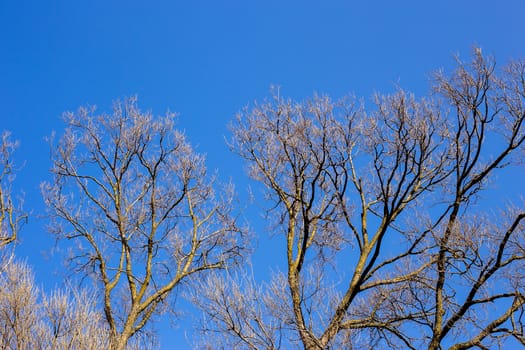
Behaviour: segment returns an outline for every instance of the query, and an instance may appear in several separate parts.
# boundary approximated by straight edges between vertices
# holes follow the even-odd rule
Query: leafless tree
[[[39,336],[42,348],[47,349],[101,349],[108,348],[110,343],[110,333],[103,320],[103,315],[94,308],[96,304],[94,298],[85,291],[74,293],[62,290],[54,290],[48,295],[42,295],[41,308],[40,332]]]
[[[269,203],[270,231],[284,236],[286,263],[285,277],[275,277],[271,284],[282,288],[249,287],[247,295],[260,290],[258,298],[246,300],[233,282],[213,283],[229,287],[208,295],[204,304],[209,321],[204,331],[220,331],[230,344],[238,340],[242,348],[297,347],[298,340],[305,349],[358,348],[464,349],[473,347],[484,348],[505,344],[512,338],[523,344],[524,264],[525,258],[523,221],[525,214],[522,203],[500,209],[504,214],[497,214],[493,200],[488,200],[490,185],[504,169],[519,172],[525,136],[525,62],[516,60],[497,73],[493,59],[481,56],[481,50],[476,50],[470,63],[457,62],[457,69],[449,75],[438,74],[431,98],[418,99],[400,89],[395,94],[374,97],[374,108],[367,110],[353,98],[333,101],[323,96],[299,103],[284,99],[277,93],[270,101],[247,108],[238,115],[232,126],[232,149],[248,162],[250,176],[264,185]],[[272,291],[277,302],[274,310],[248,311],[272,307],[261,297]],[[258,332],[265,342],[252,337],[254,324],[258,330],[270,329],[277,323],[279,332]],[[284,342],[276,342],[276,334],[282,335]]]
[[[21,225],[27,216],[21,212],[21,201],[17,202],[13,199],[11,186],[14,178],[14,172],[12,158],[12,154],[17,146],[17,142],[11,140],[10,133],[4,132],[0,137],[0,224],[0,249],[8,244],[13,242],[17,239],[17,235]]]
[[[304,346],[310,349],[326,348],[337,343],[337,335],[353,329],[368,328],[390,328],[393,334],[405,340],[395,329],[396,320],[404,315],[391,314],[387,320],[376,320],[376,316],[384,307],[380,298],[370,299],[375,302],[372,315],[361,315],[362,309],[352,309],[358,298],[367,298],[387,286],[395,286],[417,277],[430,262],[410,269],[395,271],[394,266],[409,266],[410,257],[421,252],[409,245],[398,251],[380,254],[385,241],[395,239],[394,223],[401,214],[412,209],[418,197],[441,182],[447,176],[443,166],[446,153],[440,146],[443,137],[437,130],[437,117],[426,102],[417,103],[410,95],[400,92],[395,95],[377,99],[377,111],[368,116],[353,100],[334,103],[326,97],[317,97],[303,104],[296,104],[278,98],[272,103],[262,105],[239,117],[234,128],[235,149],[251,163],[250,174],[267,186],[269,198],[274,202],[275,216],[280,218],[275,227],[286,234],[287,278],[294,324]],[[345,286],[330,292],[333,298],[324,301],[318,296],[327,294],[326,287],[333,288],[332,273],[321,273],[337,261],[339,253],[347,256],[348,279]],[[342,287],[344,282],[336,281]]]
[[[174,116],[170,114],[159,119],[139,110],[134,99],[115,104],[113,113],[96,115],[94,109],[80,108],[78,112],[65,114],[67,129],[52,153],[54,182],[43,186],[44,198],[56,219],[51,229],[60,238],[65,238],[76,243],[71,260],[74,270],[95,278],[99,286],[104,314],[112,336],[111,349],[123,349],[130,338],[143,329],[153,315],[165,310],[170,294],[188,278],[197,278],[203,271],[224,268],[238,258],[242,248],[241,240],[243,232],[236,224],[232,211],[232,187],[227,186],[216,192],[216,179],[207,175],[203,156],[197,155],[186,141],[183,134],[174,129]]]
[[[189,289],[191,299],[204,314],[198,327],[202,333],[195,345],[196,348],[215,349],[219,346],[225,349],[279,349],[283,344],[283,336],[288,328],[287,321],[291,321],[292,317],[274,317],[273,314],[288,308],[281,309],[277,304],[285,304],[286,293],[276,294],[285,284],[281,284],[269,286],[256,284],[252,275],[245,273],[239,274],[235,273],[231,275],[227,273],[223,275],[212,275],[205,279],[197,280],[198,284]],[[226,334],[232,334],[232,337],[225,337]]]
[[[38,305],[38,289],[35,287],[32,272],[27,265],[11,262],[4,264],[0,274],[0,347],[3,349],[39,349],[40,345],[37,328],[39,325],[39,310],[34,306]]]
[[[95,309],[95,304],[93,298],[87,290],[77,291],[72,289],[54,290],[49,296],[36,287],[32,270],[27,264],[14,259],[5,264],[0,274],[0,348],[18,350],[49,349],[80,350],[106,349],[110,346],[111,335],[101,313]],[[136,345],[132,344],[125,349],[145,349]]]

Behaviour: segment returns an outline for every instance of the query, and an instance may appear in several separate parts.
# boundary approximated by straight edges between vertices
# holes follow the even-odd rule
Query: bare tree
[[[1,248],[15,241],[21,225],[27,216],[21,212],[21,202],[17,203],[13,198],[11,185],[14,178],[14,172],[12,160],[12,154],[17,146],[17,142],[11,140],[10,133],[4,132],[0,137],[0,224],[0,248]]]
[[[303,104],[295,104],[277,97],[272,102],[257,106],[239,116],[234,126],[234,149],[250,162],[250,174],[266,186],[270,200],[274,202],[272,215],[279,218],[274,228],[284,233],[286,241],[287,277],[294,326],[305,348],[314,349],[329,347],[339,343],[338,336],[354,329],[371,328],[386,329],[402,340],[407,340],[395,330],[396,321],[405,315],[392,314],[380,321],[375,316],[385,308],[381,299],[369,297],[389,286],[394,287],[416,278],[431,262],[411,268],[410,259],[421,252],[411,244],[383,254],[382,249],[387,239],[391,242],[400,234],[393,224],[403,212],[412,212],[418,198],[444,180],[447,174],[444,164],[447,153],[441,146],[444,135],[439,134],[437,118],[428,102],[418,102],[412,97],[401,91],[395,95],[376,99],[377,109],[372,115],[366,114],[352,99],[334,103],[328,97],[317,97]],[[328,270],[339,259],[339,255],[347,256],[346,270],[348,281],[342,282]],[[373,314],[362,315],[363,308],[353,309],[360,297],[374,302]],[[396,270],[396,265],[409,268]]]
[[[327,97],[318,97],[299,103],[282,99],[277,93],[271,101],[247,108],[239,114],[232,126],[232,149],[249,162],[249,174],[266,188],[272,232],[284,235],[286,263],[285,278],[275,278],[287,286],[275,291],[279,310],[260,313],[267,324],[288,324],[290,329],[282,328],[285,348],[296,347],[298,339],[305,349],[360,348],[462,349],[507,344],[510,336],[523,344],[523,332],[525,251],[524,247],[523,204],[502,208],[503,215],[496,215],[493,201],[482,202],[491,182],[503,168],[521,171],[513,166],[521,162],[525,132],[525,61],[512,62],[497,75],[493,59],[482,57],[480,50],[475,50],[472,62],[465,64],[458,60],[458,69],[449,75],[437,74],[432,99],[419,99],[401,90],[391,95],[374,97],[375,107],[368,111],[352,98],[334,102]],[[229,298],[243,292],[232,292],[227,299],[221,293],[207,295],[206,310],[215,309],[208,331],[220,329],[230,342],[235,338],[243,340],[246,348],[255,348],[247,342],[254,317],[245,315],[246,306],[235,306]],[[266,342],[269,348],[276,344],[274,334],[270,332]],[[262,301],[260,308],[272,307]],[[239,296],[236,302],[247,303]]]
[[[39,325],[39,312],[37,307],[38,303],[38,290],[35,286],[32,272],[26,264],[22,264],[11,262],[4,264],[0,273],[0,347],[3,349],[17,349],[22,350],[37,349],[41,348],[37,329]]]
[[[111,349],[123,349],[130,338],[142,330],[154,314],[162,312],[171,293],[188,278],[197,278],[199,272],[223,268],[239,257],[242,246],[239,240],[242,234],[232,215],[232,188],[227,186],[217,192],[214,178],[207,175],[203,157],[194,152],[181,133],[174,129],[174,116],[170,114],[162,118],[154,118],[151,114],[140,112],[133,98],[122,103],[116,103],[112,115],[94,115],[94,109],[81,108],[78,112],[65,114],[67,129],[52,154],[55,183],[42,186],[45,199],[56,219],[52,229],[57,236],[77,243],[71,260],[73,268],[95,278],[99,285],[105,317],[112,335]]]
[[[204,279],[198,280],[198,284],[189,289],[190,298],[204,314],[198,327],[202,335],[194,346],[198,348],[215,349],[218,345],[225,349],[279,349],[283,344],[283,336],[287,328],[287,321],[291,321],[292,317],[273,317],[273,313],[287,310],[276,306],[280,303],[285,304],[286,294],[280,294],[278,298],[276,293],[284,284],[268,286],[256,284],[252,275],[246,273],[238,274],[226,274],[222,276],[216,274]],[[226,334],[232,334],[232,337],[225,337]]]
[[[0,349],[30,350],[37,349],[92,350],[108,348],[111,339],[109,330],[103,319],[103,315],[95,309],[95,304],[93,298],[87,290],[77,291],[71,289],[55,290],[48,296],[36,287],[32,271],[26,263],[19,262],[15,259],[8,262],[0,273]],[[139,347],[134,344],[126,349],[139,349],[145,347]]]
[[[47,349],[68,349],[72,350],[77,349],[101,349],[108,348],[110,344],[110,333],[104,322],[102,313],[98,312],[94,307],[96,304],[93,296],[90,296],[86,291],[82,291],[74,293],[70,291],[58,290],[54,290],[48,295],[41,295],[40,314],[40,323],[39,336],[42,348]]]

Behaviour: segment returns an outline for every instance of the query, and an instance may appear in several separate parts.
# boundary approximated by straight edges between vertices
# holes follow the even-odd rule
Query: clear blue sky
[[[267,97],[270,85],[279,85],[283,95],[301,99],[318,92],[338,97],[351,92],[366,99],[375,91],[390,91],[397,85],[420,94],[427,93],[429,74],[438,68],[452,66],[452,53],[468,56],[473,45],[481,46],[484,52],[494,54],[501,65],[510,58],[525,57],[524,0],[360,1],[263,0],[153,1],[122,0],[52,1],[0,0],[0,130],[10,130],[21,143],[14,161],[24,165],[17,178],[16,190],[25,192],[26,209],[31,212],[30,222],[22,232],[17,254],[35,267],[38,280],[46,289],[61,284],[61,254],[51,254],[54,242],[46,232],[39,183],[48,178],[49,152],[45,139],[54,130],[60,133],[63,127],[60,118],[61,113],[86,104],[96,105],[108,112],[113,99],[137,94],[141,108],[161,114],[168,110],[180,113],[179,125],[199,151],[207,154],[209,168],[218,170],[223,178],[232,177],[241,195],[245,193],[247,181],[240,161],[228,151],[223,139],[228,133],[226,125],[236,112],[251,101]],[[182,321],[176,330],[160,325],[162,349],[185,348],[184,333],[190,330],[188,321]],[[269,265],[264,253],[272,242],[261,232],[260,248],[254,259],[254,264]]]

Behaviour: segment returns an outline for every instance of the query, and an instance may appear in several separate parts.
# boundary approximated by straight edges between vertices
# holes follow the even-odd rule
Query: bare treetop
[[[226,267],[240,257],[242,231],[237,226],[231,212],[232,186],[218,189],[214,178],[207,175],[203,157],[195,153],[182,134],[174,128],[174,115],[156,118],[139,110],[134,99],[116,103],[112,115],[96,114],[94,109],[81,108],[75,113],[69,113],[64,116],[67,128],[52,154],[55,183],[43,185],[44,196],[56,220],[52,230],[58,237],[73,240],[77,243],[72,261],[76,270],[95,277],[100,284],[103,296],[105,316],[115,339],[114,349],[121,349],[130,337],[145,326],[153,313],[158,313],[172,291],[186,279],[198,272]]]

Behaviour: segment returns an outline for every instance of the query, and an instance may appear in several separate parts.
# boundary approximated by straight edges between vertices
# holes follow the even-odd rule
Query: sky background
[[[55,242],[46,231],[45,211],[38,185],[49,177],[49,148],[45,138],[55,131],[59,134],[64,130],[60,115],[84,105],[97,105],[100,111],[109,112],[113,100],[137,94],[140,108],[160,115],[169,110],[181,115],[178,124],[199,152],[207,154],[208,167],[236,184],[240,197],[245,199],[248,183],[242,162],[229,151],[224,139],[229,136],[227,124],[243,106],[269,96],[270,85],[280,85],[281,95],[298,99],[307,98],[316,92],[329,94],[336,99],[352,92],[368,102],[374,92],[389,92],[400,86],[421,96],[428,92],[428,82],[433,70],[453,67],[453,53],[468,58],[474,44],[482,47],[483,52],[495,55],[498,63],[504,64],[509,58],[525,58],[525,2],[521,0],[368,1],[252,0],[139,1],[135,0],[46,1],[0,0],[0,130],[9,130],[20,145],[13,160],[21,166],[15,185],[15,193],[24,192],[26,210],[31,213],[29,222],[21,233],[15,254],[34,265],[38,283],[48,289],[61,284],[62,255],[51,253]],[[179,320],[175,331],[167,324],[158,325],[162,349],[189,348],[184,336],[191,331],[191,321]],[[258,249],[253,259],[254,265],[271,266],[269,247],[273,244],[255,218],[253,224],[260,238]]]

